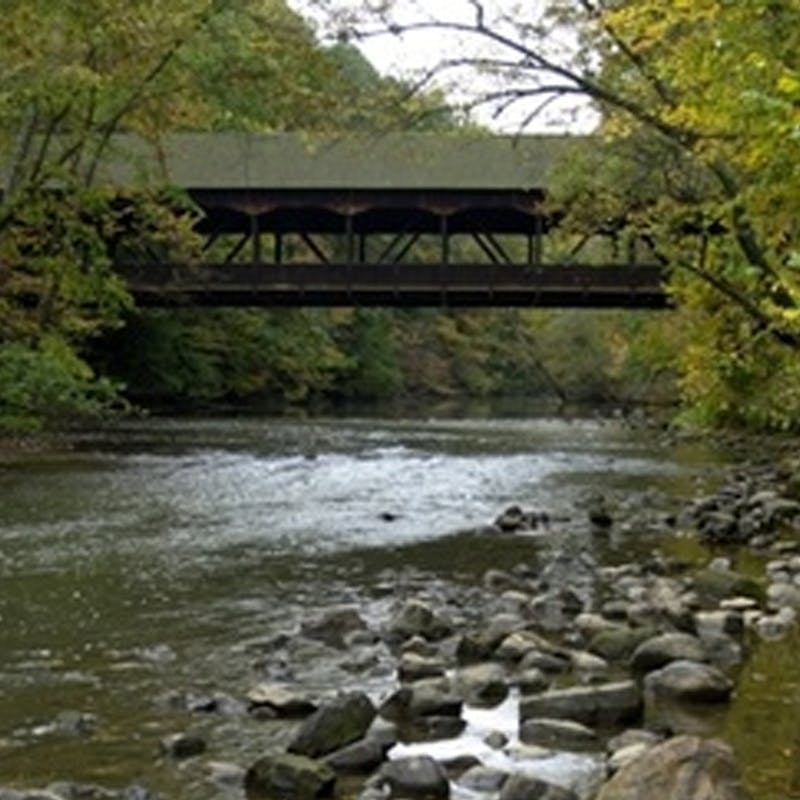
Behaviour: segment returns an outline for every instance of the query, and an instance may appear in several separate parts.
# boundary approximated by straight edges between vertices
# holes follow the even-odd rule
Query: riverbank
[[[330,763],[336,774],[339,796],[380,796],[378,790],[360,788],[373,772],[389,784],[410,780],[396,773],[404,759],[433,758],[444,766],[451,798],[490,798],[528,790],[520,776],[533,776],[586,796],[622,758],[616,751],[635,745],[703,749],[667,733],[726,737],[740,752],[740,730],[752,734],[752,723],[732,725],[731,717],[750,721],[773,700],[752,693],[755,686],[792,678],[780,673],[775,647],[788,649],[795,629],[788,612],[796,576],[795,519],[788,516],[787,474],[766,465],[722,467],[712,481],[691,484],[706,497],[660,502],[650,479],[643,491],[620,491],[599,478],[584,479],[586,503],[569,505],[545,491],[551,502],[530,507],[527,495],[518,493],[520,510],[448,537],[385,550],[378,561],[366,550],[354,555],[370,578],[357,593],[348,571],[342,589],[331,590],[345,561],[329,557],[307,561],[315,598],[284,594],[284,614],[262,614],[224,654],[225,672],[216,670],[202,644],[185,663],[178,646],[120,649],[112,671],[129,679],[145,666],[153,675],[150,712],[160,723],[128,721],[128,737],[142,741],[149,758],[161,740],[160,769],[177,789],[163,796],[241,797],[245,775],[267,754],[280,760],[280,774],[303,758]],[[690,701],[687,716],[655,714],[648,695],[673,692],[660,686],[667,664],[651,666],[677,647],[713,681],[715,703]],[[325,717],[332,703],[337,719],[354,712],[359,736],[357,775],[335,753],[292,753],[298,730]],[[41,752],[45,740],[76,750],[109,735],[106,707],[78,706],[76,710],[34,724],[32,753]],[[780,522],[770,539],[762,529],[730,546],[701,532],[700,516],[721,511],[733,512],[736,520]],[[752,747],[772,748],[773,769],[797,756],[761,731],[740,759],[747,771],[764,766],[766,755],[753,759]],[[209,457],[195,453],[178,463],[163,462],[170,475],[210,467]],[[440,767],[419,759],[403,766],[421,769],[442,792]],[[251,545],[230,562],[241,587],[244,566],[255,554]],[[182,689],[159,693],[154,687],[179,667]],[[327,455],[308,463],[308,478],[324,475]],[[73,679],[91,680],[93,656],[87,656]],[[235,602],[257,604],[258,584],[254,582]],[[582,430],[559,425],[548,433],[558,440]],[[135,465],[160,465],[164,457],[136,456]],[[593,442],[608,429],[590,425],[585,431]],[[623,469],[619,448],[605,469]],[[775,780],[755,796],[777,797]],[[0,751],[6,764],[16,744],[7,742]],[[375,520],[389,532],[403,520]],[[339,688],[349,697],[345,708],[333,697]],[[75,788],[60,787],[56,796],[76,797]],[[647,731],[615,740],[628,727]],[[142,786],[129,790],[129,797],[146,797]],[[269,760],[254,773],[274,774]],[[228,472],[235,463],[227,456],[221,464]],[[250,474],[256,461],[242,459]],[[774,646],[762,639],[781,634]],[[242,434],[252,447],[252,428]],[[514,460],[497,464],[505,472]],[[720,604],[739,597],[730,609]],[[508,431],[518,442],[520,428]],[[402,516],[404,507],[386,507]],[[729,582],[723,591],[713,581]]]

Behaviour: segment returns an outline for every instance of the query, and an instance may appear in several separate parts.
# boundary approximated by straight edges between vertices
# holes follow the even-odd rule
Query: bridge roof
[[[218,133],[187,133],[168,136],[157,147],[129,137],[117,139],[118,158],[105,172],[105,178],[126,184],[143,177],[152,184],[163,180],[186,189],[250,190],[255,189],[300,190],[418,190],[437,189],[498,191],[544,189],[552,164],[586,139],[561,136],[510,136],[398,133],[325,138],[304,134],[283,133],[263,135],[224,132]]]

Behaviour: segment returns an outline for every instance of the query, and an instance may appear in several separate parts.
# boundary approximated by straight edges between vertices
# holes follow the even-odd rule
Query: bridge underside
[[[202,255],[191,264],[175,264],[162,253],[137,251],[129,246],[119,249],[114,262],[141,306],[431,306],[470,307],[508,306],[664,308],[668,302],[661,286],[663,273],[641,242],[618,243],[612,232],[599,232],[598,236],[556,243],[557,216],[547,211],[541,190],[331,189],[191,189],[189,193],[200,212],[196,228],[205,240]]]

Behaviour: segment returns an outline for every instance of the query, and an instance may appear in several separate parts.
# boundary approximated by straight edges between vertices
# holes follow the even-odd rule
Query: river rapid
[[[542,565],[557,551],[589,552],[602,564],[630,560],[665,543],[663,520],[686,499],[718,482],[728,456],[710,444],[666,439],[652,429],[599,418],[253,418],[141,420],[76,438],[67,449],[5,456],[0,462],[0,784],[34,787],[61,779],[121,787],[136,781],[168,798],[240,798],[240,790],[208,780],[215,761],[246,765],[280,736],[271,725],[242,714],[238,704],[248,689],[264,677],[263,657],[278,635],[291,635],[304,620],[331,605],[351,604],[376,625],[386,615],[401,587],[474,582],[489,568],[510,569],[520,563]],[[800,703],[796,684],[770,690],[758,661],[793,663],[794,641],[751,659],[747,707],[734,703],[719,728],[742,747],[737,727],[781,725],[774,737],[800,736],[794,721]],[[359,686],[377,697],[395,682],[379,663],[366,679],[309,651],[268,676],[322,691]],[[547,513],[552,521],[541,535],[498,537],[474,532],[512,503]],[[202,730],[210,745],[204,758],[181,764],[158,755],[160,737],[192,728]],[[776,755],[775,776],[758,783],[768,761],[763,736],[753,747],[754,781],[775,800],[791,779]],[[588,523],[586,505],[598,492],[627,522],[599,538]],[[221,698],[222,713],[199,715],[186,711],[193,698]]]

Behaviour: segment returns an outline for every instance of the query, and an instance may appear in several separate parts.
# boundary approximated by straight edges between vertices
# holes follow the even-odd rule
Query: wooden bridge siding
[[[120,268],[138,304],[145,307],[191,305],[257,307],[346,306],[553,307],[617,307],[659,309],[667,306],[667,299],[661,287],[662,271],[657,267],[622,267],[614,265],[585,267],[534,267],[482,263],[449,265],[411,264],[293,264],[287,265],[243,264],[194,267],[157,264]]]

